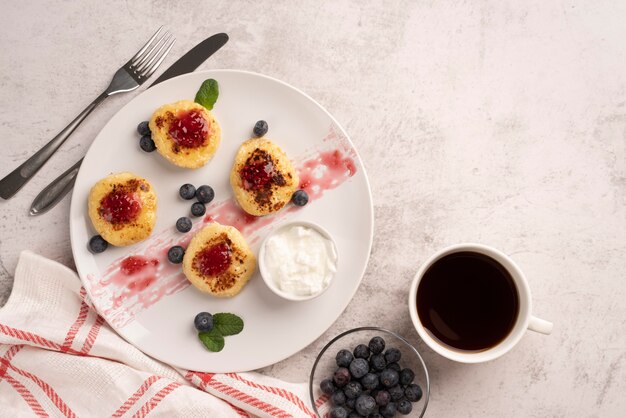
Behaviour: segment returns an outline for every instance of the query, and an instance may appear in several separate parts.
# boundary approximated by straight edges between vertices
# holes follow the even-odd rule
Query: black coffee
[[[504,267],[490,257],[472,252],[459,252],[445,256],[437,261],[427,270],[419,284],[417,292],[417,310],[421,323],[440,341],[455,348],[465,350],[484,350],[496,345],[508,336],[517,319],[519,306],[519,297],[514,281]]]

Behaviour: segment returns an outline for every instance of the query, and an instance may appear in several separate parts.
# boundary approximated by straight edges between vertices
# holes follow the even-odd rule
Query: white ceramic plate
[[[358,288],[367,264],[372,243],[373,215],[371,192],[361,160],[344,131],[327,111],[304,93],[276,79],[244,71],[216,70],[188,74],[164,82],[143,92],[118,112],[104,127],[91,146],[81,167],[73,192],[70,217],[71,243],[78,272],[88,293],[97,309],[119,334],[148,355],[178,367],[204,372],[231,372],[252,370],[270,365],[289,357],[305,347],[327,330],[345,308]],[[321,225],[335,237],[339,256],[338,272],[330,288],[320,297],[304,302],[293,302],[282,299],[268,289],[257,271],[239,295],[229,299],[216,298],[199,292],[186,281],[179,265],[169,264],[166,255],[167,249],[180,243],[184,246],[206,220],[195,218],[193,231],[184,235],[175,230],[175,220],[182,216],[189,216],[191,202],[178,197],[178,188],[185,183],[212,185],[217,194],[206,210],[218,222],[238,226],[256,253],[263,237],[281,223],[294,220],[312,221]],[[261,218],[244,217],[232,199],[228,176],[239,144],[249,138],[255,122],[264,118],[269,124],[268,137],[282,147],[297,167],[303,179],[310,181],[311,203],[301,208],[290,205],[276,214]],[[170,164],[156,152],[146,153],[140,150],[136,126],[161,105],[183,99],[193,100],[202,82],[210,77],[219,81],[220,94],[213,111],[222,128],[222,141],[213,159],[202,168],[195,170],[183,169]],[[87,249],[87,241],[95,233],[87,214],[87,199],[90,187],[109,173],[131,171],[150,180],[158,196],[157,224],[150,238],[133,246],[110,249],[94,256]],[[217,353],[210,352],[200,343],[193,325],[193,317],[200,311],[235,313],[244,319],[245,327],[239,335],[226,337],[225,349]],[[142,256],[157,262],[128,277],[120,271],[120,261],[129,256]]]

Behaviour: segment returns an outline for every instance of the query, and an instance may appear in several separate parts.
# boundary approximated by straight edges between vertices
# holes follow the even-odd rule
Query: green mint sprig
[[[195,97],[194,101],[205,107],[207,110],[212,110],[214,105],[218,98],[219,94],[219,89],[218,82],[213,79],[206,79],[202,84]]]
[[[209,351],[214,352],[219,352],[224,348],[225,342],[224,337],[238,334],[244,329],[244,323],[242,319],[236,315],[231,313],[218,313],[213,316],[214,326],[211,331],[199,332],[198,336],[200,340]]]

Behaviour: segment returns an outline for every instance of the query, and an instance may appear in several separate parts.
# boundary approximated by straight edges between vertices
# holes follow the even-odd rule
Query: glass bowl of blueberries
[[[429,382],[428,371],[422,358],[418,352],[406,339],[392,331],[376,327],[360,327],[343,332],[331,340],[319,353],[312,367],[309,382],[309,393],[312,406],[318,416],[324,418],[345,418],[368,417],[372,418],[411,417],[422,417],[426,410],[429,397]]]

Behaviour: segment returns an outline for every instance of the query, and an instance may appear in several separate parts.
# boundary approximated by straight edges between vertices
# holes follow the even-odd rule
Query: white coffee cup
[[[477,363],[489,361],[498,358],[513,348],[520,340],[527,329],[545,334],[550,334],[553,327],[552,323],[536,317],[531,314],[532,310],[531,293],[526,279],[523,273],[510,257],[491,247],[479,244],[465,243],[451,246],[443,249],[431,256],[421,267],[414,278],[409,292],[409,306],[410,316],[414,326],[423,341],[433,350],[446,358],[463,363]],[[518,292],[519,306],[517,321],[508,335],[497,345],[481,351],[468,351],[452,347],[435,338],[421,323],[417,310],[417,293],[419,284],[427,270],[438,260],[448,255],[459,252],[470,252],[482,254],[496,261],[507,270],[514,282]]]

